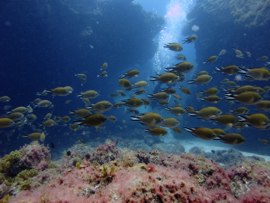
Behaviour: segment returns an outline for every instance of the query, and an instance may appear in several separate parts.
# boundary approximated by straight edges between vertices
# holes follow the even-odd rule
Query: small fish
[[[185,127],[184,129],[189,132],[195,136],[205,140],[210,140],[216,138],[216,134],[215,133],[212,129],[204,127],[190,128]]]
[[[83,83],[87,82],[87,75],[84,73],[78,73],[73,76],[77,77],[79,79],[81,83]]]
[[[216,70],[228,75],[233,75],[239,73],[240,69],[239,66],[233,65],[227,65],[229,66],[219,67],[221,68],[216,67]]]
[[[163,136],[167,134],[167,130],[163,128],[159,127],[154,127],[156,128],[150,128],[145,130],[145,132],[147,132],[151,134],[151,135],[158,136]]]
[[[1,102],[5,103],[10,102],[11,98],[8,96],[1,96],[0,98],[0,102]]]
[[[195,79],[188,81],[188,84],[196,84],[198,85],[207,84],[212,80],[212,76],[211,76],[207,74],[202,74],[204,75],[200,75],[195,78]]]
[[[201,108],[199,111],[189,112],[190,115],[195,115],[204,119],[213,119],[217,117],[222,114],[222,112],[219,108],[211,106],[209,106],[207,107]]]
[[[105,115],[99,113],[95,114],[92,114],[86,117],[82,120],[78,122],[74,122],[79,124],[82,125],[96,127],[97,127],[101,126],[104,122],[108,120],[108,116],[107,118]]]
[[[214,63],[218,58],[218,56],[217,55],[214,55],[210,56],[210,57],[206,59],[207,60],[203,62],[204,64],[209,63]]]
[[[119,86],[127,90],[131,90],[132,89],[132,85],[130,81],[128,79],[122,78],[118,80],[118,82]]]
[[[134,97],[131,98],[123,101],[121,102],[125,103],[123,104],[129,107],[136,108],[142,106],[144,103],[142,99]]]
[[[96,76],[98,77],[104,77],[102,78],[108,77],[108,72],[106,70],[102,70],[104,71],[100,71],[102,72]]]
[[[243,115],[248,113],[249,111],[250,110],[246,107],[238,107],[238,108],[231,111],[233,114],[239,115]]]
[[[43,132],[35,132],[31,133],[25,136],[21,136],[24,137],[31,139],[33,141],[39,141],[44,142],[45,138],[46,138],[46,134]]]
[[[57,87],[50,90],[51,93],[55,96],[66,96],[72,93],[73,92],[73,88],[70,86],[66,86],[62,87]]]
[[[222,49],[219,53],[218,56],[222,56],[226,54],[227,50],[226,52],[226,49]]]
[[[176,75],[176,74],[169,72],[165,73],[164,73],[157,76],[152,76],[151,81],[157,81],[163,83],[175,83],[178,79],[179,81],[179,76]]]
[[[194,35],[189,36],[183,41],[184,45],[186,43],[191,43],[197,40],[198,36],[194,34]]]
[[[245,139],[241,134],[235,133],[227,133],[229,134],[219,135],[217,139],[218,139],[227,144],[240,144],[244,142],[245,140]]]
[[[270,70],[265,67],[261,67],[257,68],[250,68],[246,69],[242,68],[241,71],[241,73],[245,74],[246,76],[255,80],[262,81],[268,81],[270,78]]]
[[[256,104],[260,99],[261,101],[262,97],[257,92],[248,91],[238,94],[226,94],[225,97],[227,100],[236,100],[244,104]]]
[[[182,54],[180,54],[175,57],[179,60],[185,61],[186,60],[186,56]]]
[[[170,128],[174,128],[180,125],[180,122],[176,119],[172,117],[170,118],[164,118],[162,122],[160,124],[161,126]]]
[[[192,94],[191,93],[191,91],[187,88],[183,87],[179,89],[185,94],[188,95]]]
[[[50,118],[46,120],[42,123],[44,127],[49,128],[47,127],[52,127],[58,124],[52,119]]]
[[[160,115],[160,114],[153,112],[148,112],[141,115],[133,116],[132,115],[131,120],[136,121],[138,121],[143,124],[149,126],[154,126],[160,123],[163,119]]]
[[[101,65],[101,69],[107,69],[108,68],[108,64],[109,63],[105,62]]]
[[[140,80],[142,81],[139,81],[135,83],[134,83],[133,87],[138,88],[140,88],[148,86],[148,82],[144,80]]]
[[[243,121],[249,123],[247,124],[257,128],[262,129],[266,129],[270,127],[270,120],[268,116],[264,114],[260,113],[254,113],[256,114],[244,115],[239,116],[242,120]]]
[[[139,74],[140,73],[139,70],[135,69],[131,69],[133,70],[130,70],[120,76],[120,78],[128,78],[137,77]]]
[[[194,67],[194,66],[191,62],[185,61],[178,63],[173,66],[166,68],[166,70],[172,72],[180,74],[181,73],[186,73],[191,71]]]
[[[94,99],[95,98],[99,96],[99,93],[97,91],[93,90],[86,90],[88,91],[81,92],[78,96],[82,98]]]
[[[173,106],[175,107],[170,107],[165,109],[171,112],[171,113],[179,116],[180,115],[184,114],[186,111],[183,107],[179,106]]]
[[[94,110],[100,112],[104,112],[110,110],[113,106],[114,105],[110,102],[106,100],[103,100],[98,102],[94,104],[93,104],[89,107],[87,107],[91,110]]]
[[[170,50],[175,51],[179,52],[177,51],[182,51],[183,49],[183,48],[179,43],[173,42],[174,43],[169,43],[164,45],[164,48],[168,48]]]
[[[160,100],[164,100],[168,99],[169,95],[165,92],[159,92],[152,94],[148,95],[150,98]]]
[[[0,119],[0,128],[7,128],[12,127],[15,123],[12,119],[3,117],[1,118]]]

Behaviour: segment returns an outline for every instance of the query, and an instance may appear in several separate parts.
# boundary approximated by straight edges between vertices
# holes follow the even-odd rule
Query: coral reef
[[[86,156],[84,149],[81,153],[79,147],[73,147],[71,152],[68,157],[65,153],[61,161],[53,168],[49,168],[39,172],[39,174],[31,178],[30,186],[11,197],[7,197],[11,203],[36,202],[135,202],[269,202],[270,198],[270,164],[264,160],[247,159],[243,156],[242,160],[238,161],[238,165],[234,165],[228,168],[223,167],[217,163],[200,155],[184,154],[170,154],[156,150],[148,151],[134,151],[116,147],[116,143],[108,140],[106,143],[98,147],[93,151],[89,151]],[[66,165],[67,159],[73,159],[78,158],[79,162],[74,165]],[[23,171],[16,176],[23,179],[29,173]],[[229,157],[232,154],[238,154],[235,152],[229,151],[220,153]],[[213,155],[217,156],[217,151]]]
[[[16,193],[16,191],[25,190],[30,189],[31,178],[39,174],[39,172],[48,168],[50,161],[50,154],[48,149],[42,145],[34,142],[34,143],[27,145],[23,147],[19,150],[13,151],[9,154],[0,159],[0,198],[7,198],[8,193]]]

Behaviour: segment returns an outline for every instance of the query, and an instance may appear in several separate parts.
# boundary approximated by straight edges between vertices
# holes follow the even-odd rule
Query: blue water
[[[177,64],[174,53],[163,48],[163,44],[171,40],[181,42],[184,38],[193,33],[190,25],[200,23],[197,46],[193,44],[185,44],[183,52],[187,59],[196,65],[194,71],[186,75],[186,80],[191,79],[195,73],[204,69],[214,76],[213,82],[203,86],[189,86],[194,96],[186,96],[178,91],[182,98],[180,102],[183,106],[192,105],[196,110],[211,103],[199,103],[196,97],[196,93],[213,86],[218,85],[226,76],[215,71],[216,66],[235,64],[243,66],[261,66],[265,63],[255,59],[260,56],[270,54],[265,51],[270,41],[258,42],[259,35],[268,36],[267,24],[256,27],[246,27],[241,24],[231,31],[230,18],[217,21],[206,19],[193,18],[195,14],[188,14],[195,5],[195,1],[174,0],[168,1],[146,1],[109,0],[105,1],[97,0],[87,1],[83,0],[27,1],[9,1],[0,2],[0,67],[1,95],[8,95],[12,100],[8,103],[0,103],[0,115],[4,116],[8,113],[7,107],[26,106],[38,97],[35,93],[56,87],[69,85],[74,88],[73,94],[63,97],[53,97],[49,95],[43,98],[51,100],[54,105],[54,109],[33,109],[38,118],[31,126],[27,124],[21,127],[13,127],[5,129],[0,129],[0,155],[3,155],[31,141],[22,137],[32,132],[34,128],[39,129],[45,114],[51,112],[56,116],[69,115],[70,111],[84,106],[82,102],[77,96],[83,90],[94,89],[101,95],[92,101],[108,100],[114,103],[121,100],[113,98],[109,95],[119,89],[118,80],[120,75],[135,67],[140,70],[140,75],[130,81],[147,80],[158,72],[163,72],[167,65]],[[107,122],[102,129],[87,127],[74,132],[69,129],[68,125],[60,124],[54,127],[46,129],[47,136],[44,144],[53,146],[52,151],[60,151],[70,146],[79,140],[83,142],[89,142],[97,140],[103,141],[107,138],[121,140],[121,136],[139,139],[161,139],[144,133],[145,127],[135,122],[130,121],[131,114],[127,113],[127,108],[111,109],[106,115],[115,115],[117,119],[116,123]],[[262,145],[257,138],[268,138],[270,130],[262,130],[248,127],[236,132],[245,134],[246,142],[238,146],[228,146],[246,151],[258,152],[259,148],[263,154],[268,154],[269,145]],[[180,128],[204,126],[211,127],[225,127],[185,115],[179,119],[181,123]],[[184,140],[193,140],[200,141],[207,145],[207,141],[201,140],[187,133],[182,129],[182,136],[169,132],[168,138],[164,137],[162,142],[167,139],[175,139],[180,142]],[[227,53],[214,64],[203,65],[202,61],[207,56],[215,55],[222,49],[226,49]],[[228,29],[228,34],[231,38],[238,37],[239,43],[235,40],[230,44],[222,38],[229,38],[225,32],[211,32],[211,27],[217,24],[224,23],[224,30]],[[164,116],[170,116],[164,107],[152,101],[149,107],[141,108],[140,112],[146,112],[151,110],[160,112]],[[252,52],[254,56],[250,58],[240,59],[234,57],[233,47]],[[170,4],[180,4],[181,14],[171,19],[167,16],[170,8]],[[108,62],[108,77],[104,78],[97,77],[104,62]],[[248,84],[263,86],[268,85],[269,81],[263,82],[244,80],[240,81],[241,85]],[[227,112],[233,108],[223,99],[216,106]],[[84,73],[89,77],[83,86],[73,74]],[[151,83],[147,89],[149,95],[160,88],[156,83]],[[176,85],[176,87],[186,87],[188,83],[184,82]],[[257,112],[253,106],[248,106],[252,112]],[[136,128],[140,133],[136,134],[132,133]],[[68,100],[72,100],[68,105],[64,102]],[[132,96],[128,92],[126,98]],[[73,117],[71,123],[77,121]],[[212,38],[218,39],[213,43]],[[168,33],[172,35],[166,38]],[[234,128],[228,131],[233,132]]]

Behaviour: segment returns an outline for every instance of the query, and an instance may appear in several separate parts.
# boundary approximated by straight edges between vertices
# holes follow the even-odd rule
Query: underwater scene
[[[186,203],[270,203],[270,26],[270,0],[83,0],[0,0],[0,203]]]

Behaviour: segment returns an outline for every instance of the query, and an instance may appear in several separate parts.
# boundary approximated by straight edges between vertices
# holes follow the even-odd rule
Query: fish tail
[[[192,132],[193,129],[188,127],[184,127],[185,130],[189,132]]]
[[[245,115],[238,115],[239,120],[237,121],[241,122],[245,122],[247,118]]]
[[[134,121],[139,121],[139,117],[137,116],[131,116],[131,120]]]

